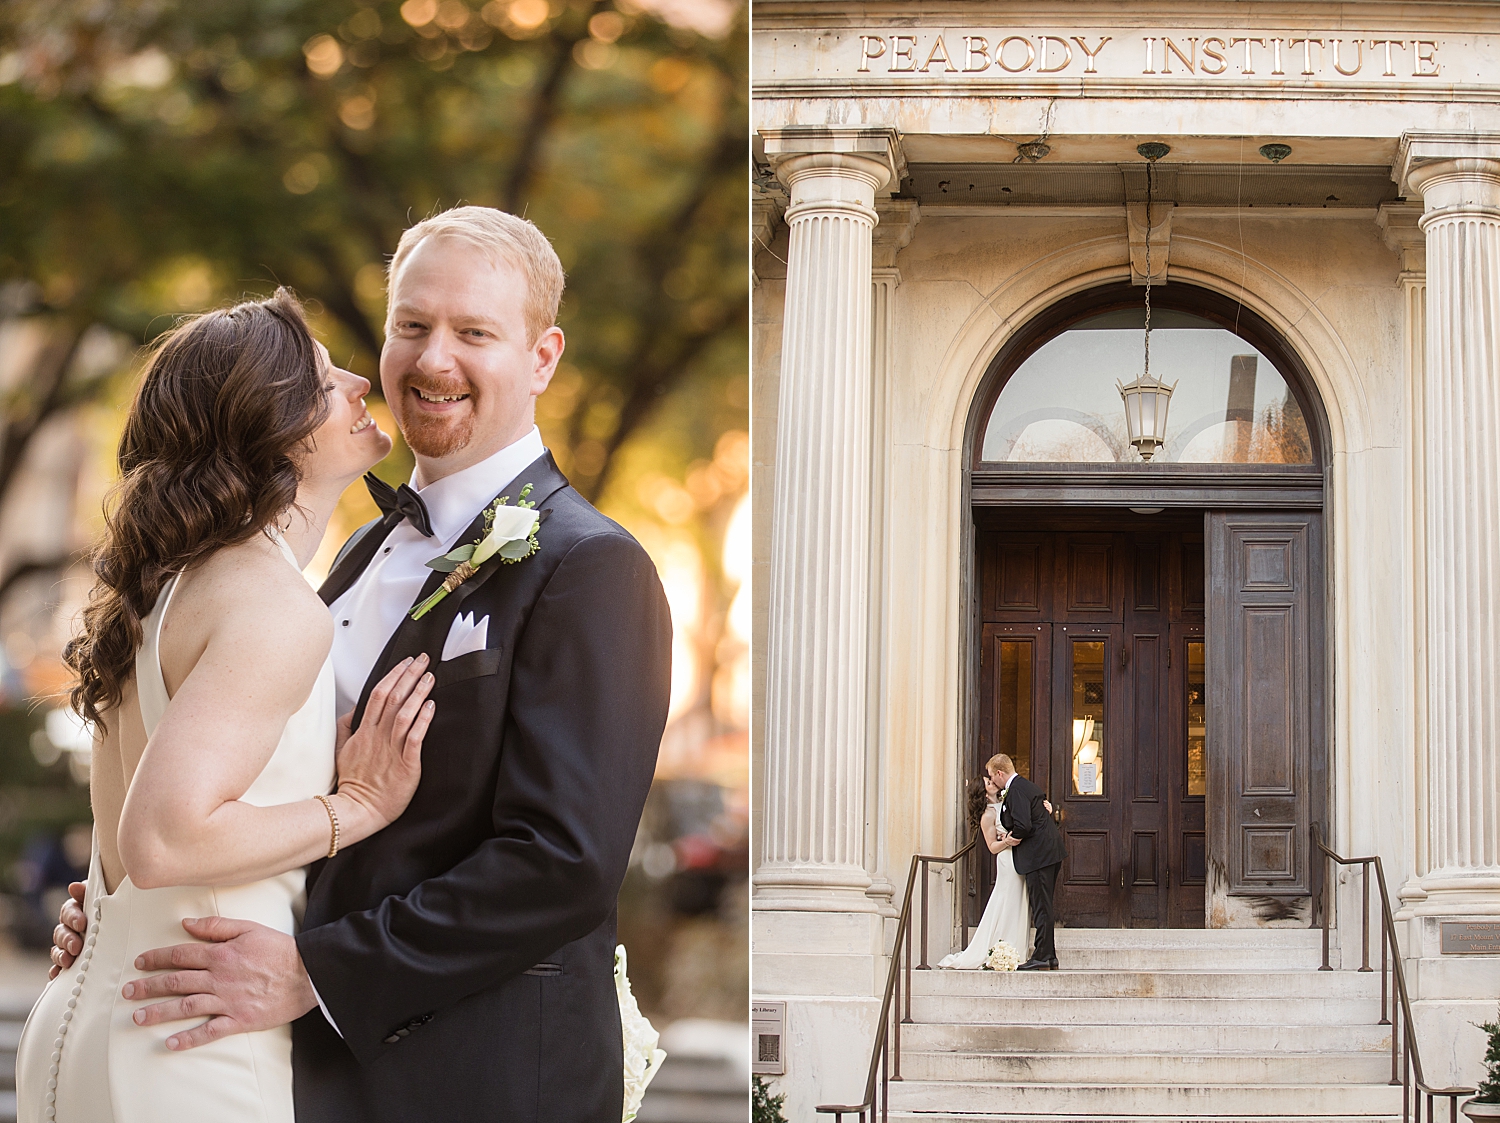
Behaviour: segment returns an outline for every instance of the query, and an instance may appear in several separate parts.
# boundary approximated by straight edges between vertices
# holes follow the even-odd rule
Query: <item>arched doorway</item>
[[[973,716],[966,774],[973,776],[993,753],[1004,752],[1049,793],[1070,852],[1058,885],[1058,919],[1071,926],[1182,927],[1307,924],[1313,919],[1310,826],[1327,820],[1326,666],[1323,508],[1326,420],[1300,359],[1270,325],[1222,294],[1175,283],[1153,293],[1152,373],[1176,383],[1165,445],[1148,464],[1129,446],[1117,384],[1140,371],[1143,325],[1141,291],[1128,283],[1093,289],[1056,304],[1012,338],[992,362],[971,414],[967,482],[973,520]],[[973,924],[989,888],[989,863],[974,862],[963,918]]]

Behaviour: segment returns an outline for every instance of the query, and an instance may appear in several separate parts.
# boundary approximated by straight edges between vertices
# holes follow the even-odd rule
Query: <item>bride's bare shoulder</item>
[[[202,634],[206,640],[211,633],[249,639],[259,636],[286,649],[305,651],[320,662],[332,642],[333,624],[327,609],[302,574],[293,567],[277,543],[259,534],[244,542],[219,550],[188,574],[168,620]]]

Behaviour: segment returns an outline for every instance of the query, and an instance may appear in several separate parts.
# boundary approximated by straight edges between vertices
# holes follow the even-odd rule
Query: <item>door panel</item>
[[[1209,887],[1216,923],[1231,924],[1298,917],[1309,913],[1311,792],[1323,745],[1318,718],[1321,679],[1313,639],[1321,633],[1321,514],[1213,513],[1208,518],[1210,553],[1209,615],[1220,642],[1209,650],[1209,684],[1219,766],[1210,776],[1210,847],[1225,858]]]
[[[1057,912],[1069,924],[1082,927],[1121,926],[1128,910],[1126,879],[1130,854],[1125,832],[1132,770],[1128,761],[1129,706],[1123,625],[1058,625],[1054,625],[1053,771],[1060,781],[1053,786],[1053,804],[1063,809],[1062,830],[1068,853],[1057,888]]]
[[[1168,676],[1168,710],[1171,735],[1165,753],[1166,790],[1173,794],[1168,803],[1168,843],[1166,881],[1163,891],[1166,910],[1164,924],[1170,927],[1204,927],[1207,862],[1205,815],[1208,767],[1206,750],[1208,723],[1204,634],[1201,620],[1173,625],[1167,655],[1179,672]]]
[[[1048,771],[1045,755],[1050,718],[1052,627],[1021,624],[986,624],[982,632],[981,672],[982,692],[979,754],[968,778],[980,776],[985,761],[1002,752],[1012,758],[1018,772],[1046,790]],[[976,925],[994,882],[994,860],[982,846],[966,866],[966,887],[963,912],[965,924]]]

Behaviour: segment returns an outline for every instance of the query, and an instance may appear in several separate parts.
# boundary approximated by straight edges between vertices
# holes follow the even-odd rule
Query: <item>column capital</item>
[[[1375,220],[1382,231],[1385,244],[1400,260],[1403,277],[1408,274],[1424,274],[1426,265],[1425,236],[1419,224],[1423,213],[1423,207],[1417,203],[1390,202],[1380,205]]]
[[[1459,165],[1454,169],[1476,177],[1500,180],[1500,134],[1482,133],[1408,132],[1403,134],[1392,169],[1392,176],[1404,196],[1423,197],[1431,180],[1447,171],[1441,165]]]
[[[811,126],[789,126],[760,130],[766,157],[774,171],[786,182],[783,167],[800,156],[847,157],[849,166],[872,164],[878,165],[885,172],[873,190],[896,190],[906,171],[906,162],[898,133],[892,128],[866,128]],[[844,161],[836,159],[818,163],[828,167],[842,166]]]

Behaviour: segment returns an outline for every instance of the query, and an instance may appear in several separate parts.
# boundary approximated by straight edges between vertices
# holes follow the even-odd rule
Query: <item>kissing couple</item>
[[[555,320],[564,274],[550,243],[530,222],[491,208],[457,207],[405,230],[391,264],[381,389],[417,461],[410,486],[366,479],[383,514],[352,536],[317,595],[302,578],[342,492],[392,448],[363,405],[369,382],[333,364],[289,292],[184,320],[157,345],[126,421],[92,596],[66,658],[76,677],[72,703],[97,729],[90,784],[96,830],[87,887],[63,909],[53,979],[30,1015],[17,1052],[18,1118],[26,1123],[134,1123],[197,1119],[232,1123],[389,1123],[426,1119],[618,1123],[623,1109],[622,1029],[614,976],[616,900],[653,772],[668,705],[671,621],[655,568],[639,544],[572,490],[544,447],[533,417],[565,346]]]
[[[1053,806],[1038,786],[1017,774],[1011,757],[998,753],[986,762],[983,776],[970,784],[965,803],[970,829],[996,858],[995,885],[969,946],[942,959],[938,967],[973,970],[985,968],[992,949],[1003,940],[1014,951],[1018,970],[1055,970],[1059,966],[1055,948],[1053,894],[1066,849],[1061,834],[1052,816]]]

